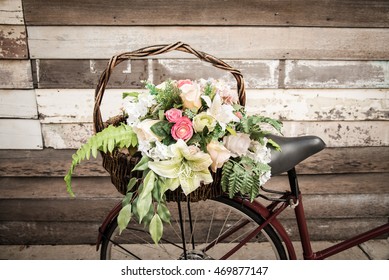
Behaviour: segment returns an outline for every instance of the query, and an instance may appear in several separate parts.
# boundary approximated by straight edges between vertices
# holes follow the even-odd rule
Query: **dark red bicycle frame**
[[[294,168],[288,172],[288,175],[291,191],[285,194],[282,198],[285,201],[279,201],[271,203],[266,209],[270,211],[264,211],[264,206],[258,202],[251,203],[246,200],[240,200],[240,202],[260,213],[266,220],[266,224],[270,223],[274,229],[278,232],[288,251],[290,259],[297,259],[289,237],[287,234],[285,237],[285,230],[276,218],[280,214],[289,206],[294,208],[300,239],[303,250],[303,258],[307,260],[316,260],[325,259],[338,253],[384,234],[389,234],[389,222],[383,225],[355,236],[351,238],[319,251],[315,252],[312,250],[310,237],[306,221],[301,192],[300,193],[296,174]]]

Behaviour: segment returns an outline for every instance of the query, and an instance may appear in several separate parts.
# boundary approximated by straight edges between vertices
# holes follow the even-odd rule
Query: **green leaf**
[[[171,214],[169,210],[166,205],[167,204],[161,203],[159,203],[157,207],[157,212],[163,222],[168,223],[170,224]]]
[[[151,193],[149,193],[142,198],[138,197],[137,204],[136,202],[137,211],[139,219],[139,223],[141,223],[143,219],[147,214],[149,212],[150,206],[152,203],[152,197]]]
[[[122,96],[123,99],[127,97],[133,97],[137,98],[139,95],[139,93],[137,92],[124,92],[123,91]]]
[[[129,180],[129,182],[127,186],[127,191],[126,191],[127,193],[131,191],[134,186],[135,186],[137,182],[137,178],[133,177]]]
[[[146,156],[143,156],[141,159],[136,165],[133,169],[132,171],[145,171],[148,167],[148,163],[150,159]]]
[[[162,121],[160,121],[151,126],[150,129],[156,136],[161,138],[162,139],[163,139],[170,136],[171,132],[171,129],[173,125],[174,124],[164,120]]]
[[[128,204],[122,208],[119,213],[117,220],[119,228],[119,234],[126,228],[128,224],[131,219],[131,204]]]
[[[66,184],[67,190],[70,195],[74,196],[71,185],[71,178],[73,174],[75,168],[81,161],[85,159],[89,159],[91,153],[95,159],[99,150],[105,152],[109,151],[111,152],[117,147],[136,147],[138,142],[137,137],[135,133],[130,126],[123,123],[118,126],[109,126],[100,132],[95,134],[72,155],[72,162],[68,172],[64,179]]]
[[[139,195],[140,199],[144,199],[143,198],[151,193],[155,185],[155,174],[151,169],[147,174],[145,178],[144,178],[142,191],[141,192]]]
[[[274,148],[276,149],[274,150],[281,151],[281,147],[273,140],[272,139],[268,139],[268,143]]]
[[[158,244],[159,240],[160,240],[163,234],[163,224],[161,219],[159,215],[157,214],[155,214],[152,219],[149,226],[149,232],[155,244]]]

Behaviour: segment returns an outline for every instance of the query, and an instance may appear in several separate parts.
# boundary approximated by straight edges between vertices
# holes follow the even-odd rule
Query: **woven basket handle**
[[[237,87],[240,104],[244,106],[246,97],[243,76],[240,71],[232,67],[223,61],[213,56],[203,52],[195,50],[185,43],[179,42],[169,45],[157,45],[144,48],[131,52],[126,52],[112,57],[109,62],[106,68],[101,75],[95,91],[95,101],[93,117],[95,132],[99,132],[103,130],[104,126],[101,114],[100,107],[106,86],[107,86],[109,79],[114,67],[126,60],[162,54],[175,50],[192,54],[202,60],[211,63],[214,67],[229,71],[235,78],[237,82]]]

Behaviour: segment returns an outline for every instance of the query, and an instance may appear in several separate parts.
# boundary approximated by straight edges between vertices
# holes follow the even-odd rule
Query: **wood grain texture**
[[[299,174],[328,174],[357,173],[384,173],[388,172],[389,160],[389,147],[352,147],[347,148],[327,148],[315,155],[305,160],[296,167]],[[31,150],[22,150],[18,151],[0,150],[0,177],[46,177],[55,176],[63,177],[67,172],[71,162],[71,157],[75,150],[64,150],[44,149],[39,151]],[[102,160],[99,154],[96,160],[92,158],[89,161],[85,161],[76,168],[75,176],[86,177],[91,177],[95,176],[99,177],[109,175],[102,166]]]
[[[0,149],[43,149],[41,126],[39,120],[15,119],[0,119]]]
[[[300,60],[298,61],[286,61],[285,70],[285,87],[288,88],[389,88],[389,61],[351,61],[347,62],[343,61],[316,61]]]
[[[239,2],[231,0],[226,1],[222,0],[205,1],[199,0],[185,1],[173,0],[168,2],[160,0],[144,1],[128,1],[122,0],[113,2],[98,0],[77,1],[73,0],[67,1],[53,0],[49,2],[42,0],[23,0],[25,17],[28,25],[159,25],[241,25],[272,26],[276,25],[285,26],[321,26],[352,27],[388,27],[388,19],[389,6],[387,1],[368,1],[364,0],[350,1],[337,0],[325,1],[311,0],[279,1],[269,1],[261,0],[257,1],[245,0]]]
[[[1,41],[0,50],[0,58],[9,59],[20,59],[27,58],[28,56],[27,42],[25,26],[17,25],[0,25],[0,43]]]
[[[277,88],[316,89],[330,88],[334,89],[389,88],[389,61],[363,61],[293,60],[287,60],[283,62],[285,66],[278,60],[261,60],[251,59],[233,60],[227,59],[225,62],[240,70],[244,77],[246,88],[251,89]],[[125,62],[116,67],[107,88],[139,88],[143,87],[141,80],[150,80],[155,83],[159,83],[168,79],[191,79],[208,78],[223,79],[232,87],[236,87],[236,81],[230,73],[216,68],[207,63],[192,59],[152,59],[148,60],[134,60]],[[106,67],[106,60],[77,60],[39,59],[33,61],[37,74],[38,88],[94,88],[101,73]]]
[[[370,146],[389,146],[389,127],[386,121],[319,121],[284,121],[282,129],[284,136],[292,136],[315,135],[321,137],[328,147],[339,147]],[[78,149],[82,144],[86,142],[93,133],[93,123],[44,123],[42,126],[42,133],[44,141],[46,147],[57,149]]]
[[[299,183],[300,189],[304,195],[317,195],[321,194],[330,195],[346,195],[351,194],[355,195],[374,194],[388,195],[389,191],[387,184],[389,177],[389,173],[357,173],[355,174],[325,174],[299,175]],[[39,177],[0,177],[0,199],[46,199],[69,198],[69,194],[66,191],[65,183],[62,177],[54,177],[43,176]],[[76,176],[72,182],[72,186],[77,198],[122,198],[122,196],[111,183],[109,175],[105,176],[85,177]],[[280,175],[272,177],[266,184],[265,187],[270,189],[283,191],[288,188],[288,176]]]
[[[0,90],[0,118],[19,118],[36,119],[38,118],[36,96],[34,90]]]
[[[285,90],[279,89],[265,89],[261,90],[246,90],[247,102],[246,110],[251,114],[259,114],[286,121],[348,121],[385,120],[389,119],[389,89],[289,89]],[[92,122],[92,117],[94,102],[94,89],[36,89],[36,100],[39,112],[39,118],[42,123],[79,123]],[[118,115],[125,102],[122,98],[122,93],[126,91],[136,91],[133,89],[107,89],[101,107],[103,118]]]
[[[171,43],[182,41],[189,44],[194,48],[211,54],[217,57],[227,59],[321,59],[356,60],[386,60],[389,55],[389,47],[386,43],[389,39],[389,32],[382,28],[375,29],[369,28],[322,28],[292,27],[288,28],[278,27],[184,27],[179,26],[169,27],[158,26],[154,27],[140,26],[135,27],[83,26],[72,27],[66,26],[27,26],[29,36],[28,41],[31,58],[48,59],[107,59],[116,54],[152,45]],[[168,58],[189,57],[181,53],[174,52],[163,56]]]
[[[99,77],[107,65],[108,60],[59,60],[55,59],[51,60],[34,60],[33,63],[37,78],[37,88],[93,88],[97,85]],[[138,88],[143,87],[142,80],[148,80],[148,65],[147,60],[131,60],[123,63],[116,67],[111,77],[107,88]]]
[[[0,67],[0,89],[29,89],[33,88],[32,73],[31,68],[31,64],[29,60],[1,60]]]
[[[20,25],[24,24],[23,12],[22,5],[22,0],[2,0],[1,2],[0,15],[0,24],[16,25]]]

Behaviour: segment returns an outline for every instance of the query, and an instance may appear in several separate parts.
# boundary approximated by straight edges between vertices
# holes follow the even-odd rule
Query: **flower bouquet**
[[[110,154],[117,151],[139,159],[131,171],[137,174],[129,179],[118,218],[118,223],[120,230],[124,229],[132,218],[146,225],[154,242],[158,243],[163,233],[163,222],[170,223],[170,213],[167,206],[166,192],[180,190],[186,197],[201,187],[206,187],[214,181],[216,173],[220,174],[218,186],[225,193],[232,197],[238,194],[247,196],[252,200],[259,194],[259,188],[271,177],[270,158],[270,147],[278,149],[278,145],[266,136],[269,132],[269,128],[281,131],[281,125],[279,121],[259,115],[248,115],[244,107],[239,102],[238,93],[230,88],[224,81],[211,79],[201,80],[168,80],[158,85],[145,81],[146,92],[127,92],[122,94],[125,102],[120,122],[114,125],[109,125],[91,137],[73,156],[71,167],[65,178],[68,192],[73,195],[71,180],[76,165],[91,155],[96,157],[97,153]]]

